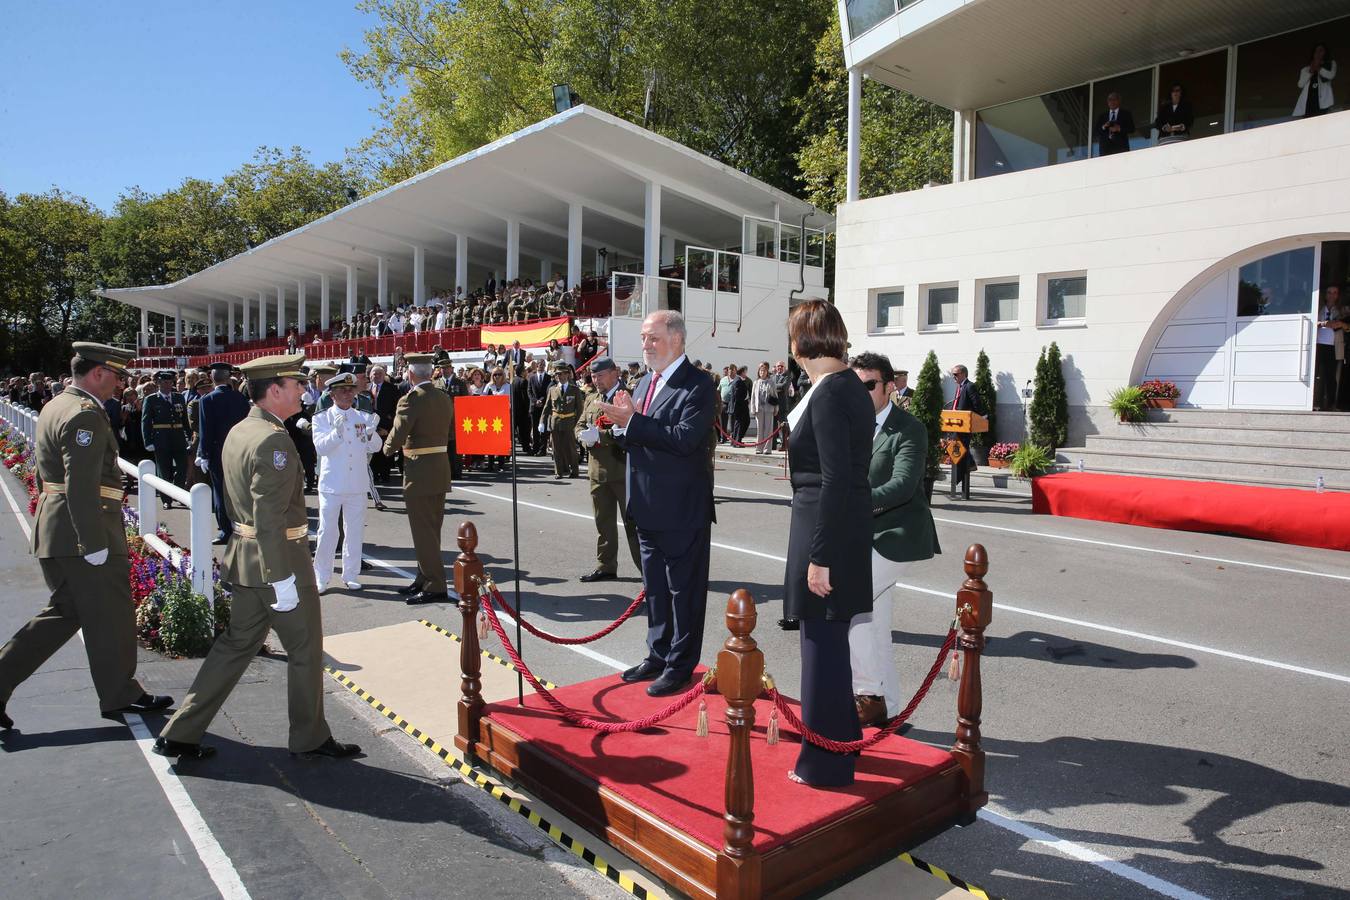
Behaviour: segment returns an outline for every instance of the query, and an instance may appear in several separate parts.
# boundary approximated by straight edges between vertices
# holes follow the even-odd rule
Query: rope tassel
[[[780,736],[778,711],[776,705],[771,711],[766,730],[766,743],[769,745],[776,745],[779,741]]]
[[[480,641],[486,639],[489,633],[489,625],[486,613],[481,607],[477,619],[477,631]]]
[[[958,682],[960,679],[960,672],[961,668],[959,651],[953,649],[950,655],[947,674],[948,679],[953,682]]]
[[[709,720],[706,700],[700,700],[697,720],[696,733],[698,737],[707,737],[709,733]]]

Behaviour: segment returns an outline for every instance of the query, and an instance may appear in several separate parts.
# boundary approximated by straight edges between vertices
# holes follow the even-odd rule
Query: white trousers
[[[888,717],[900,713],[900,700],[898,690],[898,676],[892,640],[893,586],[899,577],[902,564],[885,558],[873,549],[872,553],[873,613],[854,616],[851,621],[848,634],[854,693],[885,697]]]
[[[339,537],[339,516],[341,516],[344,535],[342,558],[342,581],[358,581],[361,570],[361,553],[367,505],[366,493],[343,494],[319,492],[319,529],[314,561],[315,578],[319,589],[323,589],[332,577],[334,565],[334,557]]]

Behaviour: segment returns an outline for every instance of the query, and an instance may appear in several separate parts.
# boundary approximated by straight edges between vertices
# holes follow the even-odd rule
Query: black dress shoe
[[[784,631],[798,631],[800,628],[800,620],[791,618],[780,618],[777,622],[778,627]]]
[[[212,540],[212,545],[217,546],[225,545],[229,539],[223,535],[219,535]]]
[[[387,505],[386,505],[381,502],[376,502],[375,507],[376,511],[387,511],[388,509]]]
[[[449,602],[450,598],[448,592],[443,591],[439,592],[428,592],[425,591],[408,597],[404,602],[408,605],[420,605],[439,602]]]
[[[621,676],[622,680],[629,683],[651,680],[658,678],[664,669],[664,663],[648,659],[639,664],[624,671]]]
[[[400,595],[408,596],[421,593],[423,589],[423,582],[415,580],[411,584],[397,590]]]
[[[160,737],[155,742],[152,749],[156,754],[171,758],[176,757],[184,759],[205,759],[216,755],[216,748],[212,746],[180,742]]]
[[[7,702],[0,702],[0,730],[8,730],[14,728],[14,722],[7,714],[5,710]]]
[[[646,689],[648,695],[654,697],[668,696],[680,693],[689,686],[692,679],[691,674],[679,675],[666,671]]]
[[[346,759],[355,756],[361,752],[358,745],[338,742],[331,735],[325,742],[312,750],[292,755],[307,759],[329,758],[334,759]]]
[[[598,569],[590,573],[579,577],[579,581],[583,583],[588,583],[617,580],[617,573],[609,573]]]
[[[128,705],[112,712],[117,713],[124,712],[143,713],[163,710],[172,707],[174,702],[172,697],[161,695],[153,695],[144,692],[139,698]]]

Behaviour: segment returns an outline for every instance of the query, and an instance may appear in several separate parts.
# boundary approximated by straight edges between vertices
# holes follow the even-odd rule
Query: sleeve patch
[[[287,451],[278,450],[273,452],[272,459],[274,467],[280,471],[285,469],[287,465],[288,455]]]
[[[91,444],[93,435],[91,430],[85,429],[78,429],[76,433],[76,443],[80,446],[88,446]]]

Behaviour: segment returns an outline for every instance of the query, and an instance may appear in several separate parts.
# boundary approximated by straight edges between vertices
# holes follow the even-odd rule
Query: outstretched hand
[[[614,403],[607,403],[603,401],[599,401],[598,405],[604,415],[610,419],[617,427],[626,428],[636,411],[630,395],[625,391],[620,391],[615,394]]]

